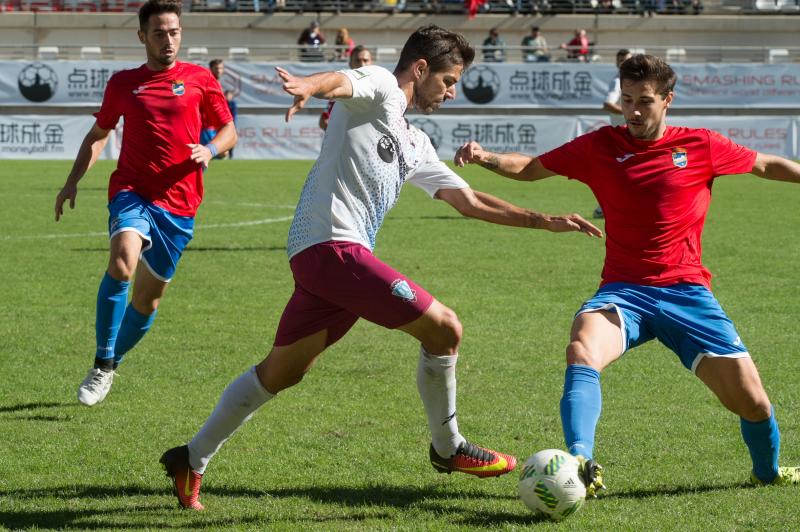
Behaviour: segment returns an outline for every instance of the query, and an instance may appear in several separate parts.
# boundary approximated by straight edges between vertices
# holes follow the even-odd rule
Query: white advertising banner
[[[727,117],[713,116],[668,116],[667,122],[671,125],[714,130],[729,138],[736,143],[757,151],[778,155],[789,158],[800,158],[800,140],[798,140],[798,128],[800,128],[800,117],[760,116],[731,116]],[[579,126],[580,134],[608,125],[608,119],[603,117],[581,116],[579,120]]]
[[[33,115],[0,115],[0,159],[28,159],[32,160],[55,159],[74,159],[85,136],[96,121],[93,116]],[[116,159],[119,154],[121,125],[112,133],[100,158],[109,159]]]
[[[491,151],[541,154],[566,142],[578,135],[608,125],[608,119],[598,116],[553,117],[478,115],[409,115],[409,121],[427,133],[442,160],[451,160],[458,147],[469,140],[475,140]],[[33,115],[0,115],[0,159],[74,159],[84,137],[94,123],[93,116]],[[234,153],[237,159],[316,159],[322,144],[323,132],[317,125],[317,114],[297,114],[288,125],[281,115],[271,115],[240,115],[237,124],[240,139]],[[800,117],[771,117],[749,116],[723,117],[699,116],[675,116],[668,119],[669,124],[712,129],[751,149],[795,159],[800,158]],[[120,151],[123,126],[121,122],[112,133],[101,158],[116,159]]]
[[[543,63],[518,64],[494,63],[473,65],[465,74],[459,84],[455,101],[446,103],[447,107],[470,108],[600,108],[616,70],[611,64]],[[800,63],[771,64],[674,64],[678,78],[674,106],[678,108],[800,108]],[[99,106],[109,77],[118,70],[140,66],[136,62],[113,61],[0,61],[0,105]],[[320,71],[344,68],[344,63],[304,63],[284,64],[260,62],[227,62],[222,84],[224,89],[233,91],[240,109],[288,107],[293,99],[283,91],[274,66],[285,66],[292,74],[307,75]],[[325,101],[312,100],[308,106],[317,108],[325,106]]]

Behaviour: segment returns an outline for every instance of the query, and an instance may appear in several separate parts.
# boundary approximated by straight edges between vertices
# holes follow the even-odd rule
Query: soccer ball
[[[585,499],[586,489],[579,473],[579,462],[575,457],[563,451],[554,449],[549,449],[538,452],[526,460],[521,471],[519,485],[519,495],[523,502],[532,510],[537,513],[546,515],[550,519],[558,521],[570,515],[580,509]]]

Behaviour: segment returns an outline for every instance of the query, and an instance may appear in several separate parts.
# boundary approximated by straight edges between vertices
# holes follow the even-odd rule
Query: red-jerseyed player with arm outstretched
[[[701,264],[701,235],[716,176],[749,173],[768,179],[800,183],[800,165],[780,157],[754,152],[710,130],[666,126],[666,113],[672,101],[676,75],[662,59],[638,54],[621,64],[622,109],[627,126],[607,127],[591,132],[536,158],[521,154],[490,154],[473,141],[460,148],[455,157],[456,164],[476,163],[512,179],[533,181],[560,174],[587,184],[597,197],[606,219],[606,256],[600,289],[576,314],[567,351],[567,367],[561,413],[566,443],[570,453],[582,457],[584,477],[590,496],[602,486],[601,469],[593,459],[594,436],[601,409],[600,372],[628,350],[655,337],[676,353],[686,368],[694,372],[730,411],[740,416],[741,431],[753,462],[751,479],[755,484],[800,483],[800,467],[778,467],[779,433],[774,410],[760,380],[759,374],[734,326],[710,291],[710,272]]]
[[[213,156],[233,148],[237,137],[227,103],[218,83],[208,70],[193,64],[176,61],[181,42],[180,3],[166,0],[150,0],[140,8],[138,37],[145,47],[147,62],[139,68],[117,72],[110,78],[96,122],[83,141],[71,171],[55,202],[55,215],[57,222],[64,213],[64,202],[74,208],[80,179],[98,158],[120,118],[124,116],[124,134],[117,168],[111,175],[108,192],[110,255],[108,267],[99,288],[96,311],[96,349],[94,365],[78,389],[78,399],[83,405],[91,406],[103,400],[110,389],[116,368],[122,358],[143,336],[151,326],[159,303],[173,275],[183,250],[192,237],[195,213],[203,197],[203,171]],[[201,115],[220,132],[210,144],[200,145]],[[135,275],[132,299],[128,305],[128,286]]]

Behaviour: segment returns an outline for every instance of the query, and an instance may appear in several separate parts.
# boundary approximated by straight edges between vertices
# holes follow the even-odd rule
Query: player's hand
[[[202,164],[203,168],[208,168],[210,160],[213,158],[213,155],[209,148],[203,145],[199,144],[186,144],[191,150],[190,159],[199,164]]]
[[[581,232],[590,237],[594,237],[603,238],[603,232],[598,228],[578,214],[571,214],[560,216],[548,216],[544,222],[544,228],[552,232],[565,232],[574,231]]]
[[[313,95],[314,86],[308,82],[306,78],[293,76],[287,71],[280,67],[274,67],[278,74],[283,81],[283,90],[294,97],[294,104],[286,111],[285,120],[288,123],[293,115],[299,110],[303,108],[305,104]]]
[[[55,221],[59,221],[64,212],[63,207],[65,201],[69,200],[70,209],[74,209],[77,195],[77,185],[67,182],[58,194],[55,203]]]
[[[476,141],[471,141],[461,146],[457,151],[454,157],[454,164],[459,167],[463,167],[467,164],[474,163],[479,163],[482,161],[481,156],[485,153],[482,147]]]

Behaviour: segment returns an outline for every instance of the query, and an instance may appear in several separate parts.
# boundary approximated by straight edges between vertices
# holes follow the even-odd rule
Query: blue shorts
[[[734,358],[749,357],[748,352],[732,322],[727,316],[710,290],[698,284],[678,284],[667,287],[655,287],[624,283],[611,283],[600,288],[592,298],[585,302],[576,315],[586,312],[600,310],[616,310],[621,322],[623,352],[656,338],[678,355],[683,365],[694,372],[703,357],[727,357]]]
[[[150,203],[131,191],[123,191],[116,194],[108,206],[109,214],[109,239],[124,231],[133,231],[140,235],[146,242],[140,257],[153,275],[161,281],[169,282],[174,275],[179,260],[185,247],[193,237],[194,217],[178,216]]]

